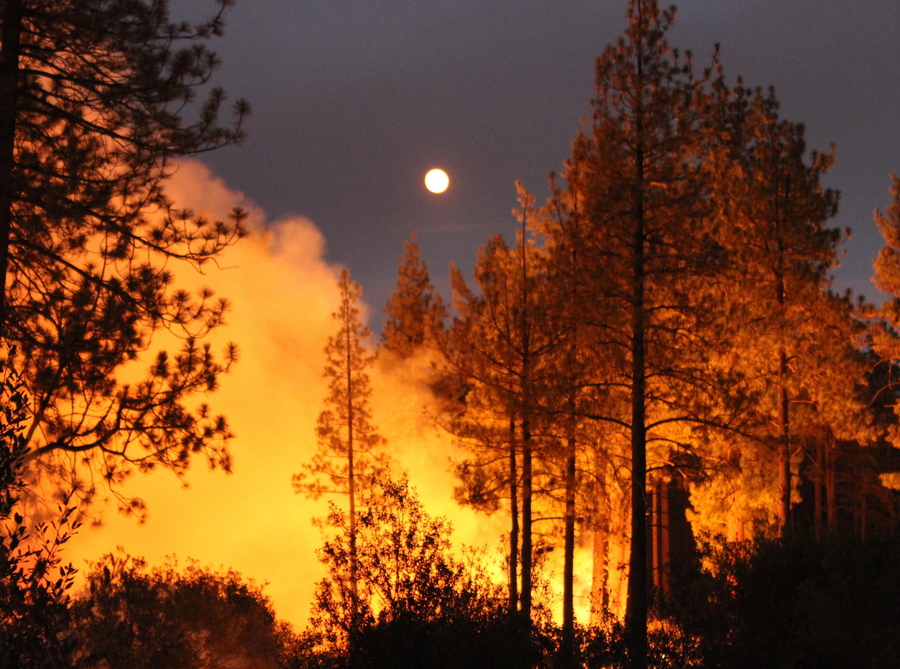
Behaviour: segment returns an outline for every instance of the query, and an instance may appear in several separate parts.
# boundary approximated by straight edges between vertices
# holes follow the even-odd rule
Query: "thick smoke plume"
[[[336,327],[331,315],[338,305],[337,282],[340,268],[325,260],[326,241],[311,221],[299,216],[268,222],[263,212],[241,193],[229,189],[200,162],[184,161],[166,189],[178,206],[221,220],[237,205],[247,210],[250,235],[225,253],[216,266],[204,267],[203,274],[182,270],[177,282],[190,289],[208,286],[233,304],[226,323],[212,340],[215,350],[232,340],[239,345],[240,361],[214,394],[205,399],[215,412],[227,415],[236,437],[231,443],[234,473],[208,472],[204,462],[197,459],[183,484],[167,470],[134,477],[122,492],[145,499],[150,513],[145,524],[117,515],[111,506],[97,511],[104,516],[102,528],[83,528],[68,547],[67,558],[80,568],[119,546],[153,564],[161,564],[167,555],[197,559],[203,564],[233,568],[267,587],[279,615],[302,629],[309,612],[315,582],[325,574],[314,555],[323,538],[310,519],[326,515],[327,502],[306,500],[292,491],[291,476],[311,455],[315,446],[315,425],[326,391],[323,348]],[[453,481],[448,462],[453,447],[449,439],[435,429],[424,412],[429,395],[410,364],[395,364],[385,358],[373,370],[373,418],[431,514],[450,517],[456,529],[453,540],[458,544],[495,546],[504,530],[501,517],[486,520],[458,507],[452,500]],[[380,307],[368,310],[372,320],[380,318]]]

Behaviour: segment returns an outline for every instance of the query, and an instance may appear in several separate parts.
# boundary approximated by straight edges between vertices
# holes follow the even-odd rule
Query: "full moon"
[[[424,181],[427,189],[433,193],[442,193],[449,187],[449,178],[447,174],[444,170],[435,168],[427,172]]]

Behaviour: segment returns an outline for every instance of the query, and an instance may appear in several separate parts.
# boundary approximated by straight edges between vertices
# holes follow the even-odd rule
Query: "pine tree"
[[[329,381],[329,391],[325,401],[327,408],[319,415],[316,433],[319,447],[310,462],[304,464],[292,480],[295,491],[315,500],[325,494],[346,495],[348,500],[349,544],[350,555],[348,579],[355,621],[357,601],[358,563],[356,553],[356,537],[357,499],[360,491],[369,488],[377,476],[383,475],[389,465],[389,459],[383,448],[385,441],[371,422],[369,403],[371,388],[368,372],[376,357],[366,346],[372,334],[360,321],[359,302],[362,293],[359,285],[352,281],[348,270],[343,270],[339,281],[340,305],[333,317],[339,325],[338,332],[329,338],[325,349],[326,363],[324,374]]]
[[[595,281],[602,271],[596,260],[590,261],[593,230],[591,221],[578,214],[578,190],[561,190],[554,174],[550,180],[552,196],[535,218],[540,240],[546,255],[547,278],[551,295],[549,319],[555,324],[559,338],[552,365],[556,372],[552,378],[549,411],[553,414],[557,438],[564,446],[558,454],[563,491],[564,523],[563,630],[564,644],[571,634],[574,612],[574,540],[579,528],[593,535],[594,557],[592,593],[592,615],[606,616],[613,611],[624,611],[624,595],[620,599],[614,592],[622,576],[619,565],[628,560],[623,540],[627,533],[622,523],[629,507],[621,492],[629,485],[623,478],[621,464],[630,457],[623,447],[621,424],[613,418],[626,399],[608,379],[612,369],[622,362],[620,353],[596,344],[603,339],[602,331],[613,323],[615,316],[598,297]],[[625,551],[618,557],[610,557],[614,550]]]
[[[523,421],[520,404],[522,373],[518,344],[521,340],[520,299],[519,281],[515,267],[510,267],[512,253],[501,236],[496,235],[481,249],[476,263],[475,280],[481,294],[471,291],[458,271],[451,269],[451,282],[458,316],[451,326],[444,349],[449,372],[464,389],[462,400],[448,426],[449,430],[468,448],[472,456],[457,464],[457,471],[461,484],[456,497],[482,511],[494,512],[504,498],[508,500],[510,519],[508,559],[508,609],[511,616],[518,612],[525,584],[519,586],[519,562],[528,546],[520,547],[524,518],[521,514],[522,484]]]
[[[586,447],[596,436],[582,418],[587,396],[588,378],[593,365],[586,360],[580,336],[585,330],[582,320],[590,301],[579,288],[584,284],[572,270],[578,265],[580,245],[568,245],[561,237],[545,246],[546,281],[548,321],[556,324],[557,340],[551,365],[556,373],[548,379],[544,411],[553,416],[551,430],[560,446],[556,453],[562,489],[563,522],[562,527],[563,559],[562,630],[559,665],[563,667],[575,666],[575,546],[579,520],[585,521],[585,508],[596,502],[595,489],[586,495],[591,466],[582,461],[590,449]],[[555,176],[550,181],[554,196],[543,209],[536,213],[534,225],[537,231],[545,234],[564,223],[565,214],[560,208],[565,196],[556,187]]]
[[[856,350],[859,328],[846,301],[830,293],[828,270],[836,266],[842,232],[825,225],[837,208],[838,194],[821,186],[821,179],[833,161],[831,154],[807,153],[802,125],[780,119],[775,93],[748,89],[740,84],[731,90],[716,81],[716,105],[707,118],[713,137],[707,154],[717,219],[716,235],[728,258],[722,278],[727,315],[719,336],[730,343],[730,352],[725,356],[756,398],[751,404],[758,414],[755,427],[744,426],[775,452],[776,459],[761,452],[756,458],[777,464],[779,510],[776,515],[781,534],[790,532],[792,500],[795,493],[801,446],[812,435],[831,431],[845,438],[865,438],[867,434],[850,432],[863,428],[865,410],[860,392],[866,365]],[[759,447],[748,442],[746,460],[755,459],[750,453]],[[743,454],[735,450],[732,459],[737,466]],[[823,376],[830,376],[835,382],[823,384]],[[751,476],[759,479],[761,472],[756,469]]]
[[[875,275],[873,281],[878,289],[893,297],[889,300],[883,303],[878,313],[880,320],[878,327],[872,328],[871,337],[876,350],[882,359],[892,363],[900,358],[900,337],[896,335],[900,322],[900,178],[891,174],[891,203],[883,210],[875,210],[875,221],[885,241],[885,246],[880,251],[874,263]]]
[[[427,263],[420,258],[420,250],[414,233],[409,241],[404,243],[404,251],[398,271],[399,276],[395,290],[385,308],[386,317],[383,323],[383,347],[402,358],[408,358],[426,344],[435,345],[436,337],[443,327],[446,311],[439,295],[435,291],[430,280]]]
[[[542,253],[527,238],[529,222],[534,213],[532,198],[522,190],[520,197],[521,209],[517,212],[522,227],[515,248],[509,247],[500,235],[495,235],[480,251],[474,274],[479,293],[470,290],[457,270],[451,275],[457,317],[450,330],[444,352],[452,372],[465,388],[463,402],[449,428],[469,447],[473,457],[458,464],[461,481],[460,498],[482,510],[494,511],[502,498],[508,500],[510,517],[508,580],[510,614],[517,609],[525,623],[531,622],[534,557],[534,522],[537,515],[535,499],[547,495],[547,470],[543,463],[550,433],[543,408],[550,377],[555,374],[550,361],[560,339],[553,323]]]
[[[884,210],[876,209],[874,215],[875,221],[885,241],[885,245],[879,252],[874,263],[875,274],[873,280],[877,288],[891,296],[873,313],[868,314],[867,340],[880,360],[879,378],[883,379],[876,390],[879,396],[879,402],[892,407],[895,415],[900,415],[900,404],[896,400],[898,378],[896,369],[900,356],[900,178],[892,174],[890,187],[891,201]],[[893,428],[887,437],[895,446],[900,445],[900,430]]]
[[[235,105],[236,121],[230,128],[219,122],[224,93],[214,88],[200,105],[192,102],[219,62],[204,42],[221,33],[223,5],[211,20],[194,26],[169,20],[166,1],[94,0],[8,0],[0,10],[0,272],[6,281],[0,293],[0,327],[7,342],[17,344],[32,405],[28,456],[77,479],[74,462],[87,463],[95,477],[113,486],[135,469],[146,470],[158,465],[182,471],[195,453],[205,453],[212,464],[228,468],[230,460],[224,445],[230,434],[224,418],[212,415],[204,404],[193,410],[187,401],[193,395],[216,389],[216,379],[235,357],[231,348],[222,363],[198,340],[221,322],[228,304],[205,289],[196,298],[173,286],[172,268],[180,264],[199,268],[242,235],[240,212],[228,222],[211,222],[177,210],[162,192],[175,160],[239,141],[246,103]],[[116,378],[120,369],[148,352],[154,332],[169,330],[186,343],[178,354],[150,361],[144,380],[128,385]],[[80,480],[86,497],[93,487]]]
[[[705,226],[708,220],[699,169],[699,83],[693,80],[690,69],[667,45],[664,36],[674,17],[674,10],[662,11],[653,0],[629,2],[627,34],[598,58],[594,112],[588,129],[577,138],[565,173],[569,194],[560,206],[569,222],[555,229],[558,235],[580,232],[579,275],[590,284],[596,308],[584,316],[593,331],[586,338],[596,357],[603,360],[603,375],[593,386],[607,395],[593,417],[618,425],[630,440],[631,529],[626,628],[632,666],[646,667],[648,598],[646,507],[649,444],[679,444],[670,432],[678,422],[695,419],[699,397],[706,394],[704,341],[697,336],[702,318],[711,317],[706,280],[718,255]],[[653,455],[665,459],[665,449]]]

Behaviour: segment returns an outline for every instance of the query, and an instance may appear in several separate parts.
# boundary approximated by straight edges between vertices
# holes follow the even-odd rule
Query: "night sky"
[[[514,238],[515,180],[521,180],[543,201],[548,172],[560,170],[583,116],[590,113],[594,58],[624,30],[625,1],[562,1],[239,0],[229,12],[225,36],[214,44],[223,61],[215,83],[254,106],[245,144],[201,156],[202,163],[184,162],[169,191],[177,203],[220,218],[236,203],[250,208],[252,236],[226,251],[217,271],[179,273],[179,284],[193,289],[206,282],[234,303],[226,326],[212,338],[216,348],[231,338],[240,345],[241,361],[206,401],[228,417],[233,429],[234,475],[208,472],[198,458],[184,483],[165,470],[137,476],[120,492],[144,498],[150,511],[145,525],[117,515],[112,505],[95,507],[103,529],[83,529],[68,547],[68,556],[78,568],[119,546],[158,565],[170,554],[236,570],[268,585],[278,614],[303,627],[316,581],[323,574],[314,554],[322,539],[310,518],[325,516],[325,501],[313,502],[293,494],[289,478],[315,450],[315,426],[326,392],[323,347],[334,331],[339,267],[344,265],[362,285],[373,329],[380,327],[382,309],[394,286],[402,243],[416,232],[436,285],[447,296],[447,268],[453,260],[469,274],[478,249],[495,232]],[[873,295],[870,262],[882,243],[871,213],[889,202],[889,173],[900,170],[900,16],[895,1],[695,0],[683,3],[669,41],[679,49],[691,48],[698,68],[707,63],[717,41],[728,78],[742,75],[748,84],[776,87],[785,119],[806,122],[810,148],[825,150],[835,142],[837,161],[826,183],[842,191],[841,212],[833,224],[854,229],[835,287]],[[428,399],[418,376],[380,359],[373,373],[373,419],[431,513],[452,517],[456,543],[491,544],[506,530],[500,514],[489,520],[460,509],[451,498],[455,482],[447,462],[453,446],[422,411]],[[171,0],[174,18],[199,18],[215,8],[212,0]],[[451,188],[441,196],[427,192],[421,180],[434,165],[450,172]],[[590,565],[576,564],[581,592],[589,587]]]
[[[325,235],[329,260],[349,267],[373,308],[375,328],[396,280],[397,257],[410,234],[416,232],[436,283],[445,291],[448,262],[470,269],[479,246],[493,233],[514,234],[515,180],[521,180],[543,202],[548,172],[560,171],[582,117],[590,113],[594,59],[624,28],[625,2],[606,0],[378,1],[239,0],[228,14],[225,36],[214,44],[224,63],[215,77],[232,98],[246,97],[254,107],[245,144],[202,157],[215,173],[259,205],[273,221],[289,213],[307,216]],[[826,183],[842,192],[840,212],[833,225],[854,231],[835,285],[878,298],[870,282],[872,258],[882,243],[872,220],[872,209],[888,204],[889,173],[900,171],[900,134],[896,120],[900,100],[900,16],[895,1],[878,0],[853,3],[841,0],[690,0],[681,3],[669,43],[681,50],[691,49],[698,69],[706,65],[717,42],[728,79],[741,75],[748,85],[775,86],[785,119],[806,123],[809,148],[826,151],[836,144],[836,163]],[[422,187],[422,176],[433,165],[449,171],[452,189],[437,198]],[[201,16],[211,0],[176,0],[171,3],[173,17]]]

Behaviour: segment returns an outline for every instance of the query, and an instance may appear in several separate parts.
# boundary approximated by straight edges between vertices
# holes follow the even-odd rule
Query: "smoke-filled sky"
[[[403,241],[415,231],[434,275],[443,282],[450,260],[470,268],[479,246],[495,231],[511,235],[516,226],[509,213],[515,202],[514,181],[520,180],[542,200],[547,196],[546,175],[561,169],[582,117],[590,114],[594,60],[623,31],[626,0],[367,0],[238,0],[228,14],[225,36],[215,44],[223,62],[216,80],[233,98],[246,97],[254,107],[246,143],[202,158],[229,186],[242,190],[275,219],[290,212],[311,218],[327,239],[326,259],[346,265],[361,283],[377,318],[392,289]],[[729,81],[741,74],[748,85],[775,86],[785,119],[806,123],[809,148],[826,151],[835,142],[836,163],[826,182],[842,191],[841,210],[833,225],[854,230],[837,286],[870,293],[871,258],[881,244],[871,213],[888,202],[889,173],[900,171],[900,17],[895,0],[683,0],[669,40],[677,49],[691,49],[698,69],[707,65],[716,42]],[[451,190],[438,198],[422,188],[422,175],[435,164],[450,172]],[[171,0],[172,15],[202,16],[213,0]]]
[[[363,288],[373,329],[379,329],[383,305],[392,291],[403,241],[416,232],[438,288],[445,288],[449,261],[470,269],[479,246],[497,231],[513,237],[516,179],[544,199],[547,173],[560,170],[582,117],[590,113],[594,59],[624,28],[625,0],[370,0],[238,0],[228,13],[225,36],[212,44],[223,60],[215,81],[233,98],[246,97],[253,107],[245,143],[184,163],[170,190],[180,205],[221,215],[238,202],[251,208],[253,235],[225,255],[221,270],[183,280],[208,283],[234,304],[223,336],[240,344],[242,361],[209,403],[229,415],[234,431],[235,474],[206,473],[198,461],[187,492],[165,471],[136,480],[129,492],[146,497],[151,513],[145,526],[107,512],[105,529],[81,531],[69,555],[77,564],[120,545],[155,564],[171,553],[229,567],[266,582],[281,615],[302,624],[319,571],[313,554],[321,539],[308,520],[324,509],[292,494],[290,476],[311,453],[315,420],[325,393],[322,349],[333,328],[338,268],[345,265]],[[718,41],[726,74],[752,85],[775,86],[785,119],[805,122],[809,147],[826,151],[835,142],[836,164],[825,181],[843,193],[836,225],[854,230],[834,286],[877,297],[870,283],[871,261],[881,244],[871,211],[888,203],[889,173],[900,172],[900,17],[895,0],[683,0],[669,41],[704,66]],[[436,513],[454,514],[463,541],[478,542],[503,530],[454,511],[444,446],[420,414],[421,390],[404,370],[379,369],[375,381],[376,416],[386,436],[400,447],[414,483]],[[169,0],[173,18],[197,19],[216,9],[213,0]],[[436,197],[421,184],[426,170],[438,165],[450,173],[450,190]]]

